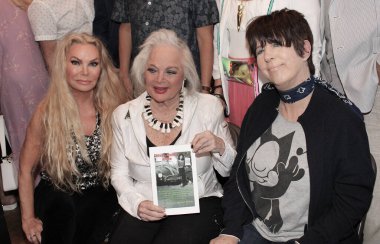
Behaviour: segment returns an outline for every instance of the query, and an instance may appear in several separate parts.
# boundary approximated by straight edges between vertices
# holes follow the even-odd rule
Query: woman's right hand
[[[43,224],[41,220],[35,217],[24,220],[22,220],[22,227],[25,234],[29,242],[37,244],[41,243],[41,234],[43,230]]]
[[[153,202],[148,200],[145,200],[140,203],[138,207],[138,215],[141,219],[141,220],[149,222],[150,221],[157,221],[163,219],[165,216],[166,218],[165,209],[153,204]]]

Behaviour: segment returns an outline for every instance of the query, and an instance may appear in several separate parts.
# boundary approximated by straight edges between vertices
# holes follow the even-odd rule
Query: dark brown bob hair
[[[266,43],[279,45],[289,47],[293,46],[297,54],[302,57],[304,54],[304,41],[308,40],[313,48],[313,36],[309,25],[303,14],[300,13],[294,10],[285,9],[275,11],[269,15],[260,16],[254,19],[247,27],[246,38],[248,42],[251,55],[257,58],[256,51],[258,42],[262,48],[266,45]],[[312,59],[312,47],[310,55],[307,61],[310,73],[314,76],[315,68]]]

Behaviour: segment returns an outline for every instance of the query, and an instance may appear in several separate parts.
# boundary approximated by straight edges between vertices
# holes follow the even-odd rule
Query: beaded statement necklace
[[[149,126],[154,129],[163,133],[170,133],[172,129],[176,127],[180,127],[183,122],[183,115],[184,115],[183,111],[184,97],[182,93],[182,91],[179,96],[179,104],[176,110],[177,110],[176,116],[174,118],[172,122],[162,122],[157,119],[153,117],[153,114],[151,108],[151,97],[150,95],[146,95],[146,101],[144,105],[144,109],[143,116],[146,121],[147,121]]]

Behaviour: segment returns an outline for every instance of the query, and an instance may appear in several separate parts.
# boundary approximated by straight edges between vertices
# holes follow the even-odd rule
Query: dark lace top
[[[77,186],[79,190],[84,190],[100,185],[100,180],[98,177],[98,170],[97,165],[100,158],[101,145],[100,117],[98,113],[97,116],[96,127],[93,133],[89,136],[85,136],[85,142],[88,155],[90,162],[86,162],[82,156],[79,149],[79,145],[74,134],[73,138],[75,145],[76,155],[76,163],[78,170],[80,174],[80,177],[73,176],[73,179]],[[41,178],[45,180],[51,181],[49,175],[45,171],[41,171]]]

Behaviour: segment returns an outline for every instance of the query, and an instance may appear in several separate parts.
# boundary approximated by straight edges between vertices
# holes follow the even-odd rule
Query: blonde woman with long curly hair
[[[96,38],[87,34],[69,34],[58,42],[55,57],[55,62],[52,68],[51,83],[48,93],[37,109],[29,125],[20,160],[20,167],[19,188],[22,218],[22,226],[28,240],[33,243],[101,243],[104,239],[105,227],[112,216],[117,206],[115,191],[109,186],[110,168],[110,149],[112,138],[112,132],[110,120],[114,108],[125,100],[125,93],[106,50],[103,44]],[[33,176],[41,165],[41,180],[34,192]]]

